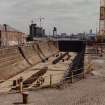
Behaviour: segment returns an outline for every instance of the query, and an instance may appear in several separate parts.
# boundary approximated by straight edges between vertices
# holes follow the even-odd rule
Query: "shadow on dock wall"
[[[86,43],[85,41],[60,41],[58,42],[59,48],[59,50],[65,52],[76,52],[77,54],[77,55],[73,61],[71,62],[73,62],[70,66],[69,70],[66,76],[67,77],[71,76],[71,70],[73,73],[73,75],[79,74],[83,72],[84,70],[84,57],[85,53]]]
[[[59,49],[60,51],[67,52],[81,52],[86,46],[86,42],[82,41],[58,41]]]

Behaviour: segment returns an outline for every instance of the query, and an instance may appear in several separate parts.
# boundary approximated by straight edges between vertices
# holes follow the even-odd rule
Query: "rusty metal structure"
[[[105,40],[105,0],[100,0],[100,13],[99,26],[99,32],[97,34],[97,41],[100,42],[104,42]]]

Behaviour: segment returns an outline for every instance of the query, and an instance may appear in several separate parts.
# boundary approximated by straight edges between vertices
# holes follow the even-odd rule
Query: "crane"
[[[42,27],[42,20],[46,19],[44,17],[40,17],[38,18],[34,18],[36,19],[38,19],[40,24],[40,27]],[[34,19],[31,21],[31,23],[34,23]]]

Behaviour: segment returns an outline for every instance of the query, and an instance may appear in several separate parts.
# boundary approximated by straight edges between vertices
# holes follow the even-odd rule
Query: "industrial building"
[[[96,39],[96,33],[93,33],[91,29],[89,33],[86,33],[86,40],[89,41],[95,41]]]
[[[6,24],[2,25],[0,25],[0,45],[1,47],[12,46],[22,44],[26,42],[25,39],[25,33],[21,32],[10,26]]]
[[[41,28],[43,27],[38,27],[37,24],[33,24],[33,22],[30,26],[30,33],[29,37],[33,38],[36,37],[44,37],[45,35],[45,29]]]

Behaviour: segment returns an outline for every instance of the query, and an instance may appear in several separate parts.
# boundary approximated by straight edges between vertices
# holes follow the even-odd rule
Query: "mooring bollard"
[[[62,63],[63,62],[66,60],[62,59]]]
[[[17,85],[17,81],[15,80],[13,80],[13,86],[16,86]]]
[[[71,83],[73,83],[73,72],[71,70]]]
[[[13,80],[12,88],[11,89],[15,90],[17,85],[17,80]]]
[[[52,87],[52,75],[50,75],[50,87]]]
[[[23,89],[23,82],[20,82],[20,93],[22,93]]]
[[[24,92],[23,94],[22,92],[23,100],[23,104],[28,104],[28,96],[29,96],[28,92]]]
[[[20,86],[19,90],[20,88],[20,93],[22,93],[23,89],[23,77],[20,77],[19,82],[19,88]]]
[[[83,71],[83,79],[85,79],[85,71]]]

